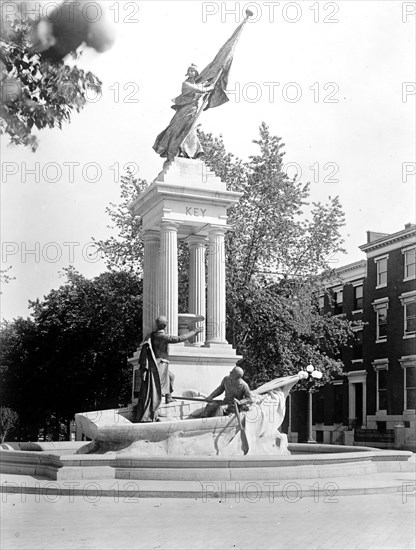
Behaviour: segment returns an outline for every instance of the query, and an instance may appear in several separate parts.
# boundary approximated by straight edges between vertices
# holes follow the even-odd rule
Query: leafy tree
[[[330,198],[327,204],[309,202],[310,186],[289,178],[283,170],[284,145],[280,138],[271,135],[267,126],[263,123],[260,128],[260,138],[254,141],[258,146],[259,154],[250,157],[246,164],[226,153],[222,141],[205,134],[200,135],[206,155],[206,164],[219,176],[224,177],[230,188],[243,192],[239,203],[229,210],[229,221],[233,228],[226,238],[227,295],[227,312],[228,338],[245,358],[245,367],[252,384],[256,385],[274,377],[294,373],[309,363],[322,370],[324,375],[317,387],[342,370],[340,347],[348,344],[353,335],[350,323],[343,319],[319,315],[318,296],[324,292],[324,280],[330,273],[328,261],[333,254],[343,251],[340,230],[344,223],[344,217],[338,197]]]
[[[0,407],[0,442],[3,444],[5,440],[8,433],[17,425],[18,419],[18,414],[10,408],[6,407]]]
[[[12,266],[7,267],[9,268],[4,269],[0,269],[0,295],[1,293],[1,285],[2,285],[6,284],[15,279],[15,277],[8,274],[8,273],[12,268]]]
[[[334,254],[343,251],[340,230],[344,223],[344,217],[338,197],[330,198],[326,204],[310,202],[310,186],[289,178],[283,170],[284,145],[281,138],[271,135],[267,126],[263,122],[257,144],[259,153],[245,162],[226,151],[222,138],[200,132],[199,137],[203,144],[206,164],[226,183],[228,189],[243,192],[240,202],[228,211],[229,221],[233,228],[226,236],[227,302],[227,339],[244,355],[246,372],[252,384],[256,385],[274,377],[294,373],[311,362],[325,373],[318,386],[343,370],[339,349],[348,344],[353,335],[351,324],[343,318],[319,315],[318,296],[325,291],[324,279],[330,275],[329,260]],[[118,238],[99,243],[110,264],[116,265],[120,258],[127,258],[128,269],[141,270],[142,255],[135,255],[135,248],[140,247],[140,219],[134,219],[127,207],[146,184],[142,180],[137,190],[132,184],[131,178],[127,177],[123,183],[123,201],[119,206],[111,205],[107,210],[118,230]],[[179,254],[180,308],[186,309],[187,251],[180,242]]]
[[[130,211],[129,206],[141,193],[148,186],[145,180],[135,178],[132,172],[128,170],[126,175],[121,177],[121,190],[120,192],[121,200],[120,204],[111,203],[106,209],[112,223],[108,227],[116,232],[116,236],[112,236],[105,240],[97,240],[92,237],[93,242],[95,242],[97,248],[102,254],[109,270],[122,270],[130,272],[135,272],[139,275],[142,275],[143,250],[143,244],[140,238],[140,233],[142,226],[142,221],[138,216],[134,216]]]
[[[22,15],[11,21],[2,21],[2,32],[0,62],[1,72],[0,78],[2,105],[0,109],[0,134],[7,133],[12,144],[27,146],[35,151],[38,145],[38,138],[32,133],[34,129],[62,127],[63,123],[70,122],[73,111],[80,112],[86,103],[88,92],[100,93],[102,82],[90,72],[86,72],[75,66],[71,67],[62,61],[53,61],[33,51],[30,39],[35,21]]]
[[[5,325],[2,332],[3,347],[1,360],[4,389],[1,396],[3,402],[18,411],[21,419],[21,438],[37,439],[39,430],[52,434],[53,439],[59,438],[62,424],[66,425],[68,432],[70,422],[76,412],[117,407],[128,404],[131,392],[131,369],[127,360],[133,353],[141,340],[142,290],[141,281],[134,274],[123,272],[102,274],[90,281],[72,269],[67,269],[67,283],[52,291],[41,301],[31,302],[32,319],[19,319]]]

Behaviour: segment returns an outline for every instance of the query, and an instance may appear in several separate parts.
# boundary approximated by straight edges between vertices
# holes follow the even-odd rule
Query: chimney
[[[385,237],[389,235],[388,233],[383,233],[371,231],[367,231],[367,243],[370,243],[379,239]]]

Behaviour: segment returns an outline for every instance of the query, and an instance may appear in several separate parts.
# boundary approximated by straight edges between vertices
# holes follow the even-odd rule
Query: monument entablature
[[[193,234],[208,235],[211,226],[222,226],[227,230],[227,209],[239,200],[241,193],[226,190],[225,183],[209,171],[202,160],[178,158],[170,163],[169,167],[163,170],[152,183],[130,207],[132,212],[142,217],[143,223],[143,232],[150,230],[160,230],[160,222],[167,221],[178,223],[178,236],[182,238]]]

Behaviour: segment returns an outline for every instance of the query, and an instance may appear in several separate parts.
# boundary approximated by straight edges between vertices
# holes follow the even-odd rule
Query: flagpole
[[[227,63],[229,59],[233,54],[236,46],[241,35],[239,35],[227,59],[221,68],[214,82],[211,92],[206,93],[203,101],[197,112],[195,119],[185,137],[181,143],[179,147],[179,153],[184,143],[188,137],[194,129],[201,113],[207,104],[209,99],[209,94],[213,92],[218,81],[222,74]],[[246,16],[243,22],[242,26],[245,25],[250,16],[254,15],[250,10],[246,9]]]

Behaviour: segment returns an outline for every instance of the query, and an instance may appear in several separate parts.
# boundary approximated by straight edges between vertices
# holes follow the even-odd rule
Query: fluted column
[[[167,331],[171,334],[178,335],[178,265],[177,242],[177,231],[179,224],[174,222],[166,221],[162,221],[160,225],[160,260],[159,311],[159,315],[166,315],[168,322]]]
[[[143,338],[152,331],[154,321],[158,315],[159,296],[158,279],[159,275],[160,241],[160,237],[159,232],[149,230],[144,232],[143,236],[144,246],[143,273],[143,320],[142,324],[143,330]]]
[[[211,227],[209,234],[208,263],[208,278],[207,301],[207,344],[226,343],[225,335],[226,319],[225,280],[225,261],[224,238],[225,228],[221,227]]]
[[[205,278],[205,247],[206,237],[193,235],[188,238],[189,249],[190,253],[189,274],[189,312],[206,317]],[[196,335],[193,340],[193,344],[201,346],[205,341],[205,331]],[[201,322],[196,325],[205,328],[205,322]]]

